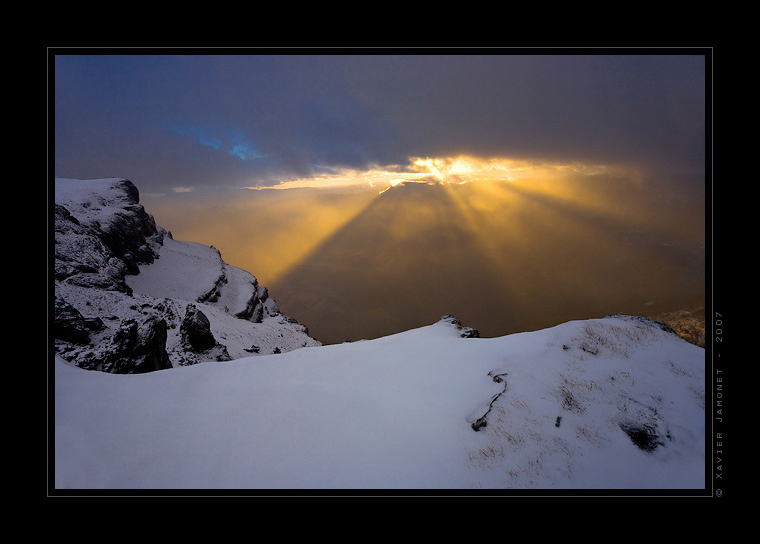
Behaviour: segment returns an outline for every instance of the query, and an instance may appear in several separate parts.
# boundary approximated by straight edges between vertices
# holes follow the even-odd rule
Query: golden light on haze
[[[254,273],[286,313],[308,326],[314,337],[327,343],[376,337],[432,323],[443,313],[452,313],[487,336],[536,329],[572,319],[626,313],[640,315],[704,305],[705,196],[688,184],[664,185],[634,169],[619,166],[464,156],[410,159],[407,166],[374,167],[367,170],[334,169],[314,178],[289,179],[265,190],[240,189],[232,195],[206,196],[185,193],[152,199],[146,205],[160,225],[172,231],[175,238],[217,246],[226,262]]]
[[[364,170],[344,168],[330,168],[326,173],[306,178],[282,179],[278,184],[270,186],[249,186],[244,188],[255,190],[278,190],[300,188],[335,188],[362,185],[385,190],[404,182],[449,183],[465,183],[471,181],[512,181],[530,178],[538,178],[545,179],[570,174],[592,175],[608,172],[613,169],[609,166],[594,164],[543,162],[502,158],[485,159],[471,156],[462,155],[455,157],[424,158],[418,157],[411,157],[407,166],[394,165],[383,167],[376,165]]]
[[[302,188],[297,191],[251,191],[239,190],[231,195],[203,195],[187,194],[152,199],[149,206],[158,223],[171,231],[175,239],[216,246],[227,263],[249,271],[257,277],[262,285],[268,286],[302,260],[311,250],[361,211],[376,195],[366,192],[341,192],[339,197],[330,191]]]
[[[372,167],[366,170],[360,170],[344,168],[333,168],[327,173],[306,178],[300,178],[281,180],[278,184],[270,186],[251,186],[243,188],[254,190],[278,190],[308,188],[316,188],[320,189],[362,186],[388,188],[404,181],[414,181],[420,175],[413,172],[406,172],[391,168]]]

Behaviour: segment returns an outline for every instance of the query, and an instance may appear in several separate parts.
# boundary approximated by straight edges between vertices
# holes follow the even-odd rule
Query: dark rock
[[[146,263],[152,263],[156,255],[148,243],[148,239],[158,238],[158,231],[153,217],[146,213],[141,205],[127,206],[118,212],[113,214],[110,221],[100,225],[100,232],[102,241],[111,251],[115,255],[125,262],[129,274],[139,274],[139,264]]]
[[[221,296],[222,287],[228,283],[227,276],[223,273],[216,280],[214,285],[210,291],[200,296],[197,300],[197,302],[204,303],[213,303],[218,301]]]
[[[251,299],[256,301],[251,308],[249,303],[250,315],[247,315],[247,310],[244,318],[251,321],[255,323],[261,323],[264,315],[262,302],[258,299]]]
[[[634,424],[625,422],[619,424],[620,428],[626,433],[634,444],[644,452],[650,453],[657,449],[657,447],[663,445],[657,432],[656,427],[645,424]]]
[[[262,286],[258,285],[257,281],[254,281],[253,288],[251,296],[247,302],[245,309],[235,314],[235,317],[257,323],[261,323],[265,316],[274,316],[279,314],[279,310],[274,302],[269,299],[267,288]]]
[[[252,295],[247,302],[245,309],[235,314],[235,317],[240,319],[249,320],[256,323],[261,323],[263,316],[263,306],[256,293],[258,292],[254,289]]]
[[[163,231],[156,226],[154,218],[145,211],[143,206],[139,204],[139,192],[130,180],[117,180],[110,189],[117,195],[114,207],[112,202],[87,202],[84,207],[94,208],[100,205],[110,205],[113,213],[83,225],[65,206],[55,203],[56,280],[82,273],[95,273],[103,270],[111,258],[115,257],[122,261],[124,270],[121,276],[113,276],[111,281],[118,284],[124,273],[139,274],[139,264],[154,262],[157,253],[153,246],[162,244]],[[102,273],[103,279],[88,279],[78,278],[73,281],[86,287],[91,286],[101,288],[111,276],[107,273]]]
[[[480,334],[479,330],[469,327],[463,327],[460,332],[460,336],[464,338],[480,338]]]
[[[454,316],[449,314],[444,314],[440,319],[441,322],[449,323],[455,326],[460,332],[460,336],[464,338],[480,338],[480,334],[479,330],[469,327],[463,327],[459,319]]]
[[[446,314],[441,316],[440,321],[450,323],[456,326],[461,326],[461,323],[458,318],[450,314]]]
[[[104,326],[102,322],[99,318],[94,318],[90,319],[86,318],[75,308],[61,297],[56,296],[54,306],[54,338],[78,344],[87,344],[90,340],[90,332],[93,331],[103,330]]]
[[[166,321],[155,316],[150,316],[140,325],[133,319],[124,320],[120,327],[111,339],[110,345],[102,365],[102,370],[113,373],[126,374],[144,373],[173,367],[166,351],[167,329]]]
[[[83,225],[63,206],[55,204],[55,258],[54,269],[55,279],[83,287],[89,287],[131,293],[131,289],[127,286],[124,278],[127,271],[126,264],[114,254],[101,239],[101,233],[95,228]]]
[[[172,368],[166,349],[167,331],[167,326],[166,321],[155,316],[150,316],[144,323],[140,331],[138,345],[133,358],[135,361],[134,373],[148,372],[165,369]]]
[[[188,304],[185,316],[182,321],[180,328],[180,333],[182,341],[187,344],[195,351],[204,351],[210,349],[216,345],[216,341],[210,329],[210,323],[206,315],[193,304]]]
[[[483,416],[475,421],[475,422],[471,424],[472,429],[477,432],[478,431],[482,428],[487,426],[487,423],[486,416]]]
[[[116,186],[123,191],[127,198],[126,199],[129,204],[136,205],[139,203],[139,191],[137,187],[129,180],[125,179],[121,179],[116,182]]]

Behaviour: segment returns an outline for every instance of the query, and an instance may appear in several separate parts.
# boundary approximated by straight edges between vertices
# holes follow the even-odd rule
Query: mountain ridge
[[[55,293],[53,331],[56,354],[84,368],[119,373],[141,373],[211,360],[220,362],[256,353],[282,352],[321,344],[308,335],[308,329],[292,318],[282,315],[276,303],[253,274],[225,263],[219,251],[212,246],[174,240],[170,232],[159,226],[139,202],[139,191],[133,182],[123,178],[107,178],[91,180],[55,179],[55,260],[54,273]],[[209,334],[215,339],[211,344],[194,343],[187,330],[199,330],[190,321],[204,325],[200,335]],[[207,345],[200,351],[196,345]]]

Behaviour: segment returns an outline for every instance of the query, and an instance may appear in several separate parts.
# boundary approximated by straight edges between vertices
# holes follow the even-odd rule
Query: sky
[[[320,55],[307,50],[239,50],[236,55],[173,49],[163,56],[119,49],[111,51],[68,50],[54,56],[52,82],[54,172],[57,177],[87,178],[124,177],[134,181],[148,212],[177,238],[216,246],[226,261],[254,273],[286,311],[311,327],[334,320],[338,329],[319,333],[336,342],[344,332],[354,339],[436,322],[447,303],[475,321],[503,323],[489,332],[498,334],[609,310],[675,309],[703,300],[708,67],[704,50],[563,50],[541,51],[469,49],[442,54],[435,49],[388,54],[338,49]],[[345,307],[365,307],[367,319],[356,320]],[[507,308],[518,308],[525,319],[517,323]],[[405,300],[405,319],[398,316],[398,299]],[[378,328],[359,326],[370,322],[387,324]],[[478,287],[451,289],[453,283]],[[543,321],[532,314],[553,314]]]
[[[60,54],[54,60],[55,173],[61,177],[123,176],[133,178],[144,193],[163,193],[172,190],[276,185],[283,181],[345,171],[409,166],[411,157],[449,157],[463,154],[485,158],[502,157],[564,162],[637,164],[659,169],[704,169],[706,65],[702,49],[692,54],[667,54],[668,49],[651,54],[517,54],[508,48],[504,54],[395,54],[256,54],[256,48],[237,55],[195,55],[175,49],[168,55],[136,55],[116,49],[117,54]]]

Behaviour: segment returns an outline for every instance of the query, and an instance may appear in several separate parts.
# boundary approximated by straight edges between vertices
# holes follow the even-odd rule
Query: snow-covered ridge
[[[56,488],[227,489],[436,489],[477,491],[483,489],[644,489],[699,490],[705,487],[705,352],[650,321],[624,316],[570,322],[549,329],[494,338],[469,338],[450,320],[374,340],[307,348],[284,354],[197,365],[132,377],[89,372],[55,361],[55,484]]]
[[[56,352],[63,358],[85,368],[121,373],[142,372],[212,360],[228,360],[259,353],[283,352],[320,343],[309,337],[307,328],[281,313],[275,302],[252,274],[225,263],[218,249],[200,244],[174,240],[169,232],[157,225],[139,202],[139,192],[132,182],[120,178],[81,180],[57,178],[55,182],[55,313]],[[188,348],[187,332],[194,329],[185,319],[192,315],[195,324],[209,329],[214,339],[203,352]],[[134,357],[120,356],[126,351],[137,353]]]

